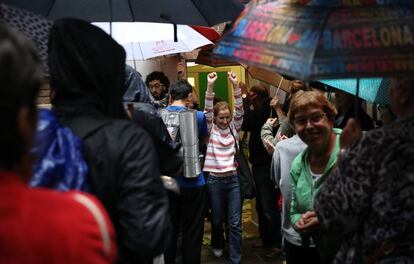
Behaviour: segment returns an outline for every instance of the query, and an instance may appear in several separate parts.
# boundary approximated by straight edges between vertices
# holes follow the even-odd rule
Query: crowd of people
[[[38,113],[36,102],[42,78],[39,60],[31,43],[9,27],[0,23],[0,113],[2,124],[0,139],[0,263],[176,263],[193,264],[200,263],[205,217],[209,218],[212,226],[211,245],[213,255],[220,258],[228,245],[228,263],[242,263],[242,215],[243,193],[235,155],[240,148],[241,134],[249,134],[249,159],[256,188],[256,207],[261,243],[253,246],[266,249],[271,256],[285,254],[287,264],[304,263],[414,263],[414,145],[414,78],[392,79],[389,91],[391,106],[383,106],[385,119],[382,127],[374,129],[374,123],[355,96],[337,91],[334,104],[324,92],[308,87],[303,81],[293,80],[283,105],[278,96],[270,99],[268,87],[260,84],[247,89],[234,72],[228,72],[228,80],[232,87],[232,103],[216,99],[214,91],[218,75],[215,71],[207,75],[207,86],[203,111],[197,108],[193,87],[185,79],[171,83],[163,72],[151,72],[144,82],[140,73],[125,63],[125,50],[103,31],[83,20],[67,18],[55,21],[50,33],[48,56],[49,62],[52,111],[39,117],[48,116],[78,137],[83,159],[86,165],[87,193],[77,191],[59,192],[46,188],[30,188],[27,183],[32,179],[35,161],[43,158],[34,156],[33,146],[44,149],[50,141],[37,139]],[[57,166],[51,175],[56,181],[79,172]],[[183,123],[184,115],[190,115],[192,122]]]

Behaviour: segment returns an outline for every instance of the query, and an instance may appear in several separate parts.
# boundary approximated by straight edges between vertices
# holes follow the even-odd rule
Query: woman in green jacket
[[[303,92],[301,91],[296,94],[291,103],[288,117],[296,132],[302,140],[308,147],[296,157],[292,164],[291,172],[292,188],[292,199],[290,217],[292,225],[302,235],[302,246],[286,245],[287,250],[293,251],[291,255],[297,256],[297,259],[288,263],[322,263],[313,241],[310,235],[319,227],[319,222],[313,207],[313,199],[316,193],[334,166],[336,162],[337,155],[339,151],[339,137],[342,130],[333,128],[334,120],[337,113],[336,109],[328,100],[324,94],[318,91],[311,91]]]

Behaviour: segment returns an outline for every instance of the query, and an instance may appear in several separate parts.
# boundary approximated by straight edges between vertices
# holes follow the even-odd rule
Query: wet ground
[[[243,248],[242,264],[257,264],[266,263],[283,264],[283,255],[271,255],[269,250],[261,248],[255,248],[254,245],[260,244],[260,240],[256,224],[252,222],[251,215],[251,205],[249,201],[244,203],[243,210],[243,215],[242,219],[243,225],[243,240],[242,244]],[[205,223],[205,230],[203,242],[202,257],[201,263],[210,264],[221,264],[228,263],[228,253],[226,248],[223,255],[223,256],[219,258],[216,257],[212,254],[210,244],[210,225],[207,220]]]

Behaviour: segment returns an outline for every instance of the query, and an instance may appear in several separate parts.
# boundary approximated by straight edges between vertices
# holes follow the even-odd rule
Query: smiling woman
[[[289,120],[302,141],[306,143],[308,147],[296,157],[292,164],[291,172],[292,190],[292,202],[290,214],[290,218],[293,226],[301,235],[302,239],[302,247],[287,246],[292,250],[292,255],[295,255],[294,250],[308,261],[312,259],[311,263],[319,263],[323,262],[316,249],[319,245],[318,236],[319,221],[313,209],[313,197],[329,174],[336,162],[339,149],[339,137],[342,130],[333,128],[334,119],[337,112],[333,105],[330,103],[323,93],[316,91],[300,91],[295,94],[290,105]],[[309,247],[305,252],[303,249],[307,244]]]

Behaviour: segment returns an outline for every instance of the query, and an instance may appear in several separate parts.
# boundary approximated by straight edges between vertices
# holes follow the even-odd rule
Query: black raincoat
[[[117,234],[119,263],[150,263],[153,257],[163,252],[165,245],[169,240],[170,228],[168,210],[168,198],[160,178],[159,163],[152,139],[144,129],[128,120],[122,104],[123,86],[125,74],[125,52],[113,39],[100,29],[86,22],[75,19],[62,19],[55,22],[50,34],[49,51],[50,83],[55,93],[53,101],[54,109],[61,122],[70,128],[83,139],[85,156],[89,169],[89,178],[92,191],[102,202],[109,213]]]

